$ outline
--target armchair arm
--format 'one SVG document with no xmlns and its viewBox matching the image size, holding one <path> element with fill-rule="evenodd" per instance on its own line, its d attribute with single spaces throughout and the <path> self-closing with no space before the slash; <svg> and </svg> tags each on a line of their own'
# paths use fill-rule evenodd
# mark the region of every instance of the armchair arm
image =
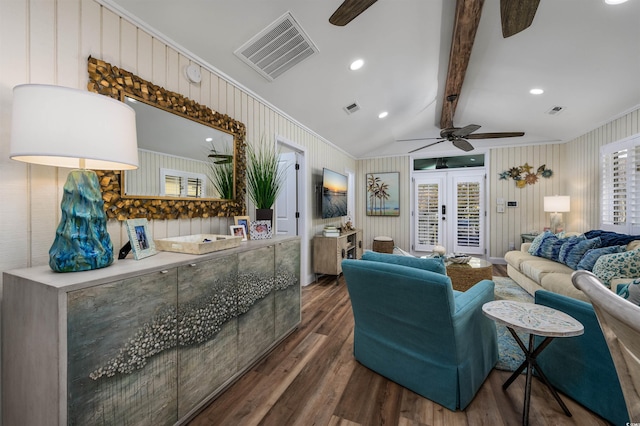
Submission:
<svg viewBox="0 0 640 426">
<path fill-rule="evenodd" d="M 460 360 L 472 355 L 476 347 L 483 344 L 482 342 L 489 340 L 490 335 L 497 354 L 497 343 L 495 323 L 483 314 L 481 305 L 494 300 L 494 282 L 490 280 L 482 280 L 465 292 L 458 295 L 455 299 L 455 311 L 452 318 L 456 340 L 458 343 L 457 352 Z"/>
</svg>

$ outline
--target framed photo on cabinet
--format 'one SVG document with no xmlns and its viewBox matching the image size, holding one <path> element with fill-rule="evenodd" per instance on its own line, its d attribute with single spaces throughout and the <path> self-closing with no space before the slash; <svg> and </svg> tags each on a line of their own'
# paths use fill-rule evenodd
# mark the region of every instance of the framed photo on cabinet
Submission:
<svg viewBox="0 0 640 426">
<path fill-rule="evenodd" d="M 126 222 L 126 226 L 127 232 L 135 260 L 139 260 L 157 254 L 154 241 L 149 231 L 147 219 L 128 219 Z"/>
</svg>

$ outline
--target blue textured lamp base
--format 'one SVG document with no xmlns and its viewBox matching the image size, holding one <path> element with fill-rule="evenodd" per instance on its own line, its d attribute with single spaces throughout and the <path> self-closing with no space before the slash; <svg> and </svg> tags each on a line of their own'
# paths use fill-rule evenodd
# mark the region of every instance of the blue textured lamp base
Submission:
<svg viewBox="0 0 640 426">
<path fill-rule="evenodd" d="M 59 272 L 72 272 L 99 269 L 110 265 L 113 261 L 113 247 L 107 229 L 107 220 L 103 207 L 103 202 L 97 175 L 93 170 L 73 170 L 69 175 L 64 186 L 64 193 L 61 204 L 62 216 L 56 232 L 56 237 L 49 252 L 50 258 L 49 264 L 52 270 Z"/>
</svg>

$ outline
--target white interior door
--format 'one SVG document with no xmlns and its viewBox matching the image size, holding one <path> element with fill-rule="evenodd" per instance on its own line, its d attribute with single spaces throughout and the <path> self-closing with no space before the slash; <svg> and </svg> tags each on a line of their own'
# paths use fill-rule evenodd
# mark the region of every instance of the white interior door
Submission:
<svg viewBox="0 0 640 426">
<path fill-rule="evenodd" d="M 298 235 L 298 199 L 297 195 L 298 191 L 296 152 L 287 152 L 281 154 L 279 160 L 279 168 L 286 168 L 283 187 L 276 201 L 276 219 L 277 223 L 276 230 L 276 235 Z"/>
<path fill-rule="evenodd" d="M 485 255 L 485 175 L 484 170 L 475 170 L 471 171 L 458 170 L 446 172 L 428 172 L 416 174 L 414 178 L 414 251 L 432 251 L 435 245 L 443 245 L 449 253 L 454 252 L 479 255 Z"/>
</svg>

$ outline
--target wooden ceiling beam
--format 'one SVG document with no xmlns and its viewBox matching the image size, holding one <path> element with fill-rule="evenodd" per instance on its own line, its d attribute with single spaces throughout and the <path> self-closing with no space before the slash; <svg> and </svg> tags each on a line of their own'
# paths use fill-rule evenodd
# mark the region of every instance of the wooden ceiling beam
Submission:
<svg viewBox="0 0 640 426">
<path fill-rule="evenodd" d="M 457 0 L 456 5 L 455 17 L 451 47 L 443 101 L 442 102 L 442 111 L 440 123 L 441 130 L 453 127 L 453 119 L 464 80 L 472 49 L 480 19 L 484 0 Z"/>
</svg>

